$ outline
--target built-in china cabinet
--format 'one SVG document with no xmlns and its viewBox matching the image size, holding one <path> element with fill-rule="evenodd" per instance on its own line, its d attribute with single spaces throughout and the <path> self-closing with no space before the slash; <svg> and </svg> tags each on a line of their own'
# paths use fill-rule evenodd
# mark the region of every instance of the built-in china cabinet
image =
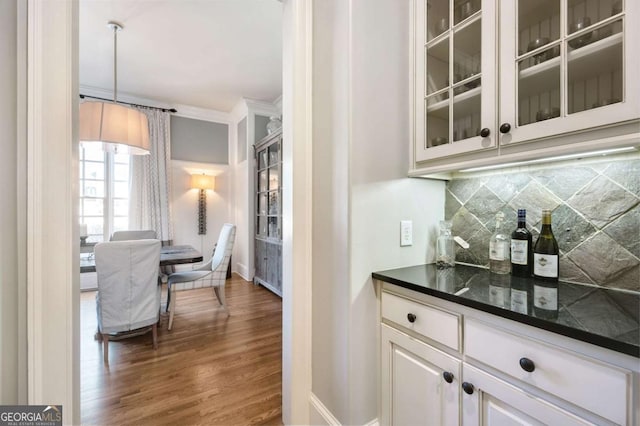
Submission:
<svg viewBox="0 0 640 426">
<path fill-rule="evenodd" d="M 413 154 L 413 171 L 442 171 L 456 164 L 461 166 L 475 162 L 494 163 L 503 159 L 523 159 L 543 152 L 551 154 L 627 145 L 640 134 L 640 58 L 640 31 L 637 23 L 640 16 L 640 2 L 625 0 L 415 0 L 413 4 Z"/>
<path fill-rule="evenodd" d="M 255 268 L 254 283 L 262 285 L 282 297 L 282 189 L 281 185 L 282 167 L 282 133 L 281 129 L 272 132 L 255 144 L 256 160 L 255 186 L 256 190 L 255 239 Z"/>
</svg>

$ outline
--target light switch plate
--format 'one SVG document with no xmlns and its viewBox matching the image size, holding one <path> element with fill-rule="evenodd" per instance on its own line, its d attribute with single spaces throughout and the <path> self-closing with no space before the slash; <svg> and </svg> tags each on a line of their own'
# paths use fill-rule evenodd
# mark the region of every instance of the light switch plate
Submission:
<svg viewBox="0 0 640 426">
<path fill-rule="evenodd" d="M 401 231 L 400 240 L 400 246 L 412 246 L 412 220 L 402 220 L 400 226 L 400 233 Z"/>
</svg>

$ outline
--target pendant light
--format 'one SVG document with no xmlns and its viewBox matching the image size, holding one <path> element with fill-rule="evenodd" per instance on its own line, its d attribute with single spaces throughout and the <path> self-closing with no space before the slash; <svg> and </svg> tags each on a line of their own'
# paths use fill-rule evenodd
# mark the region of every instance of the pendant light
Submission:
<svg viewBox="0 0 640 426">
<path fill-rule="evenodd" d="M 79 140 L 84 143 L 101 143 L 103 150 L 117 153 L 135 155 L 145 155 L 149 154 L 150 145 L 149 140 L 149 129 L 147 117 L 143 112 L 121 104 L 117 104 L 117 33 L 124 28 L 119 24 L 114 22 L 109 22 L 107 26 L 113 31 L 114 41 L 114 98 L 113 103 L 107 102 L 88 101 L 80 104 L 79 117 Z"/>
</svg>

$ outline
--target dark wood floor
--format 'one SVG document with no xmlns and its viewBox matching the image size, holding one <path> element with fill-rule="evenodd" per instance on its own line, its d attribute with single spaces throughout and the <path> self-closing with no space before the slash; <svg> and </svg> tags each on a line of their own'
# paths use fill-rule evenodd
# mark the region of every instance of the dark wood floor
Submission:
<svg viewBox="0 0 640 426">
<path fill-rule="evenodd" d="M 219 306 L 211 288 L 179 292 L 172 332 L 166 330 L 168 315 L 163 312 L 158 337 L 158 350 L 152 350 L 150 333 L 109 343 L 109 366 L 103 365 L 101 345 L 93 337 L 96 330 L 95 292 L 81 293 L 81 403 L 82 425 L 226 425 L 281 424 L 281 348 L 282 344 L 281 299 L 264 288 L 256 286 L 234 275 L 226 284 L 227 301 L 231 315 L 228 319 Z"/>
</svg>

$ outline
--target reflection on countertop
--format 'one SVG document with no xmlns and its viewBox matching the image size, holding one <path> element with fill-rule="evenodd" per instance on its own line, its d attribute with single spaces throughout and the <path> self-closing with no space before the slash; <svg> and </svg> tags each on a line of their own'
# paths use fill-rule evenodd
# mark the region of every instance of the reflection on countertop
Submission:
<svg viewBox="0 0 640 426">
<path fill-rule="evenodd" d="M 640 294 L 564 282 L 559 282 L 557 292 L 546 285 L 531 278 L 520 278 L 509 275 L 491 274 L 487 269 L 458 264 L 454 268 L 438 269 L 434 263 L 372 273 L 373 278 L 405 288 L 454 302 L 523 323 L 640 358 Z"/>
</svg>

